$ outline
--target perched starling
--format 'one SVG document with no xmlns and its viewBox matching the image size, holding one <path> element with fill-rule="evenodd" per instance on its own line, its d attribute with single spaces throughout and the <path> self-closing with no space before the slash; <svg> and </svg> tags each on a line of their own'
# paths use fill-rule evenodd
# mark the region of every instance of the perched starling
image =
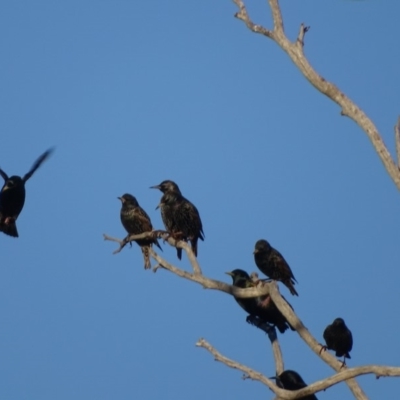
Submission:
<svg viewBox="0 0 400 400">
<path fill-rule="evenodd" d="M 179 240 L 179 239 L 191 242 L 191 247 L 195 255 L 197 256 L 197 243 L 199 238 L 204 241 L 204 234 L 199 213 L 196 207 L 182 195 L 180 190 L 177 184 L 170 180 L 166 180 L 156 186 L 152 186 L 151 188 L 158 189 L 163 193 L 159 206 L 161 210 L 161 214 L 163 222 L 168 233 L 176 239 Z M 177 248 L 177 255 L 180 260 L 183 252 L 181 248 Z"/>
<path fill-rule="evenodd" d="M 289 288 L 291 294 L 299 296 L 294 287 L 295 282 L 297 282 L 288 264 L 280 252 L 275 249 L 265 240 L 261 239 L 256 242 L 254 252 L 253 252 L 256 265 L 260 270 L 262 272 L 271 279 L 280 281 Z"/>
<path fill-rule="evenodd" d="M 289 328 L 293 329 L 286 319 L 273 302 L 269 295 L 265 295 L 253 298 L 235 298 L 238 304 L 248 313 L 253 316 L 256 316 L 262 320 L 277 327 L 280 332 L 283 333 Z M 256 283 L 252 281 L 249 275 L 245 271 L 238 269 L 226 273 L 231 276 L 233 280 L 233 285 L 240 288 L 246 288 L 255 287 Z"/>
<path fill-rule="evenodd" d="M 288 390 L 293 391 L 301 389 L 307 386 L 307 385 L 298 373 L 292 370 L 285 370 L 278 377 L 274 377 L 270 379 L 276 379 L 277 385 L 282 388 Z M 303 400 L 317 400 L 317 397 L 313 394 L 300 398 Z"/>
<path fill-rule="evenodd" d="M 14 175 L 10 177 L 0 168 L 0 174 L 5 181 L 0 193 L 0 230 L 6 234 L 13 237 L 18 237 L 18 233 L 16 225 L 16 221 L 23 208 L 25 200 L 25 184 L 28 180 L 40 166 L 49 156 L 53 150 L 49 149 L 36 160 L 29 172 L 25 174 L 22 178 Z"/>
<path fill-rule="evenodd" d="M 151 221 L 148 215 L 139 205 L 136 198 L 129 194 L 125 194 L 121 197 L 117 198 L 121 200 L 122 205 L 120 214 L 121 222 L 128 234 L 128 236 L 152 231 L 152 226 Z M 152 238 L 150 239 L 139 239 L 134 241 L 141 247 L 145 263 L 143 268 L 147 269 L 151 268 L 149 250 L 153 243 L 161 249 L 161 248 L 156 238 Z"/>
<path fill-rule="evenodd" d="M 351 332 L 346 325 L 342 318 L 336 318 L 332 324 L 328 325 L 324 331 L 323 336 L 327 346 L 323 346 L 321 350 L 327 348 L 327 349 L 336 351 L 336 357 L 344 357 L 342 366 L 345 365 L 345 358 L 351 358 L 349 353 L 352 349 L 353 341 Z"/>
</svg>

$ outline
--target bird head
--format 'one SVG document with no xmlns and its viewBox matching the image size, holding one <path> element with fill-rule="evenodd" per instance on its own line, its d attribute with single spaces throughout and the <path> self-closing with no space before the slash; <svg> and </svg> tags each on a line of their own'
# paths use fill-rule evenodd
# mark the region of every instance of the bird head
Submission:
<svg viewBox="0 0 400 400">
<path fill-rule="evenodd" d="M 135 207 L 139 206 L 137 199 L 132 195 L 127 193 L 122 196 L 117 198 L 122 202 L 122 205 L 131 205 Z"/>
<path fill-rule="evenodd" d="M 3 192 L 8 191 L 6 190 L 14 189 L 18 187 L 24 186 L 23 180 L 18 176 L 12 176 L 6 180 L 3 186 L 2 191 Z"/>
<path fill-rule="evenodd" d="M 233 283 L 235 286 L 246 287 L 243 284 L 250 280 L 250 278 L 247 272 L 243 270 L 239 269 L 235 269 L 235 270 L 228 272 L 225 273 L 229 275 L 232 277 Z M 242 284 L 241 286 L 240 283 L 242 283 Z"/>
<path fill-rule="evenodd" d="M 255 247 L 253 254 L 256 254 L 262 252 L 268 252 L 271 250 L 271 246 L 268 241 L 264 240 L 265 239 L 261 239 L 256 242 Z"/>
<path fill-rule="evenodd" d="M 162 193 L 171 192 L 176 192 L 180 194 L 181 193 L 179 188 L 177 184 L 174 182 L 170 180 L 164 180 L 164 181 L 160 183 L 161 184 L 155 186 L 151 186 L 150 188 L 159 189 Z"/>
<path fill-rule="evenodd" d="M 344 326 L 345 324 L 344 320 L 341 318 L 336 318 L 333 322 L 333 324 L 331 325 L 338 326 Z"/>
</svg>

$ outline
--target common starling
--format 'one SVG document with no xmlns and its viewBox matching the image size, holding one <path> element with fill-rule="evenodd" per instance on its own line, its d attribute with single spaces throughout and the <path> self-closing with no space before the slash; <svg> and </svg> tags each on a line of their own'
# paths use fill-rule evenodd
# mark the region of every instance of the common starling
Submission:
<svg viewBox="0 0 400 400">
<path fill-rule="evenodd" d="M 120 215 L 122 224 L 128 233 L 128 237 L 132 235 L 140 234 L 146 232 L 151 232 L 153 228 L 149 217 L 145 211 L 140 206 L 136 198 L 130 194 L 124 194 L 122 197 L 118 197 L 122 204 Z M 147 269 L 151 268 L 149 250 L 153 243 L 154 244 L 161 249 L 157 239 L 153 238 L 150 239 L 139 239 L 134 241 L 141 247 L 145 263 L 143 268 Z"/>
<path fill-rule="evenodd" d="M 25 184 L 28 180 L 40 166 L 49 156 L 52 153 L 53 149 L 49 149 L 36 160 L 29 172 L 25 174 L 22 178 L 19 176 L 12 176 L 10 177 L 0 168 L 0 174 L 5 181 L 0 193 L 0 230 L 6 234 L 13 237 L 18 237 L 18 233 L 16 225 L 16 221 L 23 208 L 25 200 Z"/>
<path fill-rule="evenodd" d="M 342 366 L 345 365 L 345 358 L 351 358 L 349 353 L 352 349 L 353 343 L 352 333 L 348 328 L 342 318 L 336 318 L 332 324 L 328 325 L 324 331 L 323 336 L 327 346 L 323 346 L 321 350 L 327 348 L 327 349 L 336 351 L 336 357 L 344 357 Z"/>
<path fill-rule="evenodd" d="M 269 323 L 277 327 L 280 332 L 283 333 L 289 328 L 293 329 L 286 319 L 273 302 L 269 295 L 266 295 L 253 298 L 239 298 L 235 297 L 235 299 L 240 306 L 248 313 L 252 316 L 256 316 L 265 322 Z M 233 285 L 240 288 L 246 288 L 255 287 L 255 284 L 245 270 L 237 269 L 226 273 L 231 276 L 233 280 Z"/>
<path fill-rule="evenodd" d="M 274 377 L 270 379 L 276 379 L 277 385 L 282 388 L 288 390 L 293 391 L 301 389 L 307 386 L 307 385 L 296 371 L 290 370 L 285 370 L 278 377 Z M 306 396 L 300 398 L 303 400 L 317 400 L 317 397 L 313 394 Z"/>
<path fill-rule="evenodd" d="M 298 294 L 294 287 L 295 282 L 297 282 L 288 264 L 280 252 L 275 249 L 265 240 L 261 239 L 256 242 L 254 252 L 253 252 L 256 265 L 261 271 L 271 279 L 280 281 L 289 288 L 291 294 L 298 296 Z"/>
<path fill-rule="evenodd" d="M 178 186 L 174 181 L 166 180 L 157 185 L 150 188 L 159 189 L 163 194 L 160 203 L 157 208 L 161 208 L 161 214 L 163 222 L 168 233 L 176 239 L 179 239 L 191 242 L 191 249 L 197 257 L 197 243 L 199 238 L 204 242 L 204 234 L 199 213 L 196 207 L 182 195 Z M 177 255 L 180 260 L 182 256 L 182 249 L 177 247 Z"/>
</svg>

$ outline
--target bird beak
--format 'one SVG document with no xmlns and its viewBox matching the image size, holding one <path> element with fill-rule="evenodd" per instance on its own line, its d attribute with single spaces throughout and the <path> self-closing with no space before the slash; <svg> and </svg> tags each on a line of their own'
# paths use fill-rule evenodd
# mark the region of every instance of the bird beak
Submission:
<svg viewBox="0 0 400 400">
<path fill-rule="evenodd" d="M 233 276 L 232 272 L 225 272 L 225 274 L 232 276 Z"/>
<path fill-rule="evenodd" d="M 278 378 L 275 376 L 272 377 L 270 377 L 267 379 L 275 380 Z"/>
<path fill-rule="evenodd" d="M 160 208 L 161 204 L 162 203 L 158 204 L 156 208 L 154 209 L 156 210 Z"/>
<path fill-rule="evenodd" d="M 158 185 L 154 185 L 156 186 L 152 186 L 149 188 L 156 189 L 160 189 L 160 186 Z"/>
<path fill-rule="evenodd" d="M 258 252 L 258 250 L 256 248 L 253 252 L 253 254 L 259 253 Z"/>
<path fill-rule="evenodd" d="M 119 199 L 123 204 L 124 200 L 122 197 L 121 197 L 117 197 L 117 199 Z"/>
</svg>

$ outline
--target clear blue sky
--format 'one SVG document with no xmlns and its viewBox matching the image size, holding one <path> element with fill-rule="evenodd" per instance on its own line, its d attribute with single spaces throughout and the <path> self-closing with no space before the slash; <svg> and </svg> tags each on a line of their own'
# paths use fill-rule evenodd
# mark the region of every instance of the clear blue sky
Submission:
<svg viewBox="0 0 400 400">
<path fill-rule="evenodd" d="M 218 399 L 272 399 L 273 393 L 258 383 L 241 380 L 241 374 L 218 363 L 194 343 L 203 336 L 224 354 L 270 376 L 275 374 L 271 348 L 265 334 L 245 322 L 246 315 L 229 295 L 208 291 L 159 269 L 156 274 L 144 270 L 141 252 L 136 245 L 113 257 L 114 244 L 102 241 L 102 233 L 123 237 L 117 197 L 126 192 L 136 195 L 157 228 L 164 227 L 156 209 L 161 193 L 147 188 L 166 179 L 173 179 L 200 211 L 207 240 L 199 243 L 199 260 L 206 276 L 229 282 L 224 272 L 237 268 L 255 271 L 252 253 L 256 239 L 266 238 L 285 255 L 298 281 L 299 299 L 280 288 L 308 328 L 321 341 L 324 328 L 337 316 L 344 318 L 353 333 L 354 347 L 348 365 L 399 364 L 399 256 L 400 196 L 364 133 L 352 121 L 340 116 L 340 109 L 310 86 L 276 44 L 251 32 L 232 15 L 237 11 L 232 1 L 33 1 L 2 2 L 0 17 L 0 128 L 1 132 L 0 165 L 8 174 L 24 174 L 42 152 L 54 144 L 56 151 L 27 184 L 27 202 L 18 220 L 19 240 L 0 235 L 0 399 L 8 400 Z M 394 154 L 393 127 L 400 112 L 398 1 L 282 1 L 286 32 L 294 40 L 301 22 L 311 26 L 304 50 L 318 72 L 335 83 L 371 116 Z M 279 336 L 286 368 L 297 370 L 309 384 L 334 373 L 291 331 Z M 398 399 L 400 380 L 360 377 L 360 382 L 371 399 Z M 265 1 L 247 1 L 253 21 L 270 25 L 270 11 Z M 352 398 L 344 383 L 317 396 L 324 400 Z M 174 249 L 164 247 L 165 258 L 187 269 L 188 260 L 178 261 Z"/>
</svg>

